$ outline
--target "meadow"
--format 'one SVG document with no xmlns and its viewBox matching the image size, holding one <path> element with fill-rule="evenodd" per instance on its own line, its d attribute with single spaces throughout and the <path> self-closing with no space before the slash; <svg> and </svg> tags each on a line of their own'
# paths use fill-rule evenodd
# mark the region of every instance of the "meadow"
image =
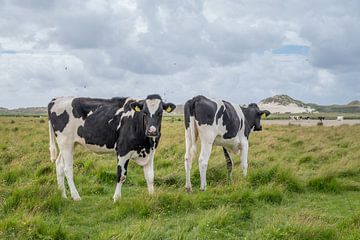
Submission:
<svg viewBox="0 0 360 240">
<path fill-rule="evenodd" d="M 200 192 L 197 160 L 193 162 L 192 179 L 194 193 L 185 193 L 184 148 L 184 126 L 181 118 L 166 117 L 163 122 L 162 137 L 155 159 L 155 196 L 148 196 L 142 169 L 133 162 L 129 162 L 127 179 L 123 187 L 122 199 L 116 203 L 112 202 L 116 178 L 116 154 L 95 154 L 80 147 L 76 148 L 74 169 L 75 183 L 82 199 L 78 202 L 61 198 L 56 183 L 55 163 L 49 161 L 47 119 L 28 117 L 0 117 L 0 239 L 360 239 L 360 125 L 331 127 L 265 126 L 263 132 L 253 132 L 250 137 L 248 177 L 242 177 L 239 156 L 232 156 L 235 162 L 232 182 L 227 181 L 226 164 L 221 147 L 214 147 L 207 173 L 208 187 L 206 192 Z"/>
</svg>

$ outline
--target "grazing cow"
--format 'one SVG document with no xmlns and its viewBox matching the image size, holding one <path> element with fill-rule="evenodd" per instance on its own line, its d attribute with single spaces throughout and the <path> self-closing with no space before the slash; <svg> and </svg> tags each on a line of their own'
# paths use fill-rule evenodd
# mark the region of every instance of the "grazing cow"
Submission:
<svg viewBox="0 0 360 240">
<path fill-rule="evenodd" d="M 343 121 L 344 120 L 344 116 L 337 116 L 337 121 Z"/>
<path fill-rule="evenodd" d="M 113 197 L 114 201 L 118 200 L 121 196 L 121 187 L 126 178 L 129 159 L 134 159 L 139 165 L 143 166 L 144 174 L 150 195 L 154 192 L 153 185 L 154 174 L 153 165 L 154 155 L 160 138 L 161 124 L 163 110 L 170 112 L 175 109 L 175 105 L 171 103 L 164 103 L 159 95 L 149 95 L 145 100 L 137 100 L 129 98 L 96 99 L 92 98 L 80 98 L 66 97 L 56 98 L 51 101 L 48 106 L 50 142 L 50 153 L 52 162 L 56 159 L 56 165 L 57 181 L 63 197 L 66 197 L 64 181 L 64 176 L 66 176 L 71 193 L 71 197 L 75 200 L 81 200 L 73 180 L 73 162 L 74 144 L 77 143 L 95 152 L 115 152 L 117 155 L 117 183 L 115 192 Z M 55 139 L 57 143 L 60 153 L 57 157 Z"/>
<path fill-rule="evenodd" d="M 225 101 L 211 100 L 203 96 L 197 96 L 186 102 L 184 107 L 185 123 L 185 132 L 186 148 L 185 159 L 186 181 L 186 191 L 192 191 L 190 178 L 190 174 L 192 163 L 196 150 L 196 140 L 199 135 L 201 143 L 201 150 L 199 158 L 199 166 L 201 182 L 201 190 L 206 190 L 206 171 L 213 144 L 223 147 L 224 155 L 227 163 L 228 177 L 230 179 L 233 166 L 233 162 L 228 151 L 239 154 L 241 149 L 241 158 L 243 173 L 245 177 L 247 172 L 248 138 L 251 130 L 258 131 L 263 130 L 260 121 L 261 117 L 264 113 L 267 117 L 270 113 L 268 110 L 261 111 L 254 102 L 247 107 L 242 107 Z"/>
</svg>

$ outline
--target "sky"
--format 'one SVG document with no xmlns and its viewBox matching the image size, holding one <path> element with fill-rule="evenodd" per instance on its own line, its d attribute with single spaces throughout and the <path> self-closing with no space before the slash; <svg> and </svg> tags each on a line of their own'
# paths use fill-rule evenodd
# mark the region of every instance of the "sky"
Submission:
<svg viewBox="0 0 360 240">
<path fill-rule="evenodd" d="M 242 104 L 259 101 L 276 94 L 287 94 L 295 99 L 322 104 L 344 104 L 360 98 L 360 1 L 348 1 L 316 0 L 312 1 L 252 0 L 187 1 L 83 0 L 0 0 L 0 107 L 11 108 L 33 106 L 46 106 L 50 99 L 57 96 L 81 96 L 106 98 L 124 96 L 143 98 L 152 93 L 158 93 L 167 101 L 180 104 L 198 94 Z"/>
</svg>

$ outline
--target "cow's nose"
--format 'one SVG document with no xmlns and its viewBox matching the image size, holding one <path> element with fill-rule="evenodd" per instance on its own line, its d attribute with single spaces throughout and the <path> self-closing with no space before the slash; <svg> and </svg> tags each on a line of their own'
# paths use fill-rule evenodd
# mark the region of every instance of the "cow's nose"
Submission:
<svg viewBox="0 0 360 240">
<path fill-rule="evenodd" d="M 147 131 L 147 135 L 150 136 L 157 136 L 158 135 L 157 130 L 155 126 L 150 126 Z"/>
<path fill-rule="evenodd" d="M 156 128 L 155 126 L 150 126 L 149 130 L 147 131 L 150 133 L 155 133 L 157 129 Z"/>
</svg>

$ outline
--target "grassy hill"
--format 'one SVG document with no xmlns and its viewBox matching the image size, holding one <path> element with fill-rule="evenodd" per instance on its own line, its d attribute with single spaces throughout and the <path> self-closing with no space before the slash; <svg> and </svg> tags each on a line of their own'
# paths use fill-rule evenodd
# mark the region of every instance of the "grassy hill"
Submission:
<svg viewBox="0 0 360 240">
<path fill-rule="evenodd" d="M 46 115 L 47 113 L 47 108 L 45 107 L 29 107 L 25 108 L 20 108 L 14 109 L 0 108 L 0 115 L 17 115 L 21 116 L 32 115 Z"/>
<path fill-rule="evenodd" d="M 360 106 L 359 101 L 353 101 L 346 105 L 320 105 L 313 103 L 305 103 L 299 100 L 294 99 L 290 97 L 287 95 L 275 95 L 275 96 L 267 98 L 259 102 L 266 104 L 267 103 L 277 103 L 281 105 L 284 105 L 295 104 L 299 106 L 304 108 L 309 107 L 313 109 L 318 112 L 325 113 L 360 113 Z"/>
<path fill-rule="evenodd" d="M 112 201 L 116 178 L 116 159 L 114 154 L 94 154 L 80 147 L 76 148 L 74 169 L 75 183 L 82 198 L 80 202 L 62 199 L 57 190 L 55 166 L 49 159 L 47 123 L 37 118 L 0 118 L 0 239 L 300 239 L 360 239 L 360 142 L 357 138 L 360 134 L 360 126 L 320 127 L 274 126 L 264 126 L 263 132 L 254 132 L 250 137 L 249 174 L 246 178 L 242 177 L 239 157 L 234 156 L 235 166 L 232 183 L 228 184 L 226 177 L 226 166 L 221 147 L 214 147 L 207 171 L 208 188 L 206 192 L 199 191 L 199 177 L 197 160 L 193 163 L 192 180 L 194 192 L 190 194 L 185 192 L 184 149 L 183 123 L 180 118 L 167 117 L 163 124 L 161 141 L 155 157 L 155 188 L 156 194 L 152 197 L 148 196 L 142 169 L 131 160 L 128 167 L 128 177 L 123 186 L 123 197 L 116 205 Z"/>
<path fill-rule="evenodd" d="M 277 103 L 281 105 L 286 105 L 284 106 L 291 104 L 295 104 L 301 107 L 307 107 L 308 105 L 299 100 L 296 100 L 292 98 L 287 95 L 275 95 L 275 96 L 267 98 L 262 100 L 261 103 L 265 104 L 270 103 Z"/>
</svg>

